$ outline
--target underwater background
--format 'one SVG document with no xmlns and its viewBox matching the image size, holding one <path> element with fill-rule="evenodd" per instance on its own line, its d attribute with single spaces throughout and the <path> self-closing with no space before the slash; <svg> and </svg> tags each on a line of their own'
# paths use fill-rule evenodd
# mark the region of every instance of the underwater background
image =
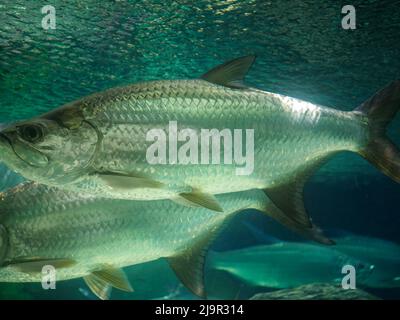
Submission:
<svg viewBox="0 0 400 320">
<path fill-rule="evenodd" d="M 88 94 L 112 87 L 145 80 L 195 78 L 216 65 L 230 59 L 249 54 L 257 54 L 257 60 L 246 80 L 252 86 L 343 110 L 352 110 L 389 82 L 400 78 L 400 1 L 264 1 L 257 0 L 141 1 L 40 1 L 2 0 L 0 6 L 0 123 L 7 123 L 35 116 Z M 305 194 L 306 205 L 315 223 L 325 229 L 383 239 L 400 244 L 399 186 L 355 154 L 342 154 L 334 158 L 316 173 L 306 185 Z M 182 287 L 165 261 L 160 260 L 125 269 L 135 289 L 134 293 L 113 292 L 112 299 L 194 299 L 195 297 Z M 242 213 L 233 219 L 212 246 L 212 251 L 224 251 L 264 244 L 271 240 L 259 234 L 267 234 L 285 241 L 305 241 L 266 217 L 254 211 Z M 0 284 L 0 299 L 96 299 L 81 279 L 57 283 L 57 290 L 43 290 L 40 284 Z M 255 293 L 268 291 L 272 289 L 247 284 L 225 272 L 208 269 L 206 276 L 206 285 L 211 298 L 228 299 L 248 299 Z M 349 3 L 356 8 L 356 30 L 344 30 L 341 26 L 341 8 Z M 43 29 L 41 7 L 52 4 L 56 10 L 56 29 Z M 400 299 L 400 283 L 398 288 L 365 289 L 382 299 Z M 21 181 L 1 167 L 0 186 L 3 190 Z M 400 145 L 400 121 L 399 116 L 389 127 L 389 136 Z M 390 258 L 400 260 L 400 256 Z"/>
</svg>

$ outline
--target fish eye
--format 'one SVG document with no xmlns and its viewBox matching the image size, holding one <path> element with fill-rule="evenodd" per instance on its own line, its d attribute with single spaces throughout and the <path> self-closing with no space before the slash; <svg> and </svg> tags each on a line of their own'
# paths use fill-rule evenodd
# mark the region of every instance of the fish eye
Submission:
<svg viewBox="0 0 400 320">
<path fill-rule="evenodd" d="M 43 138 L 44 132 L 43 134 L 43 130 L 40 126 L 36 125 L 25 125 L 18 128 L 18 131 L 21 137 L 25 140 L 29 142 L 36 142 L 42 138 Z"/>
</svg>

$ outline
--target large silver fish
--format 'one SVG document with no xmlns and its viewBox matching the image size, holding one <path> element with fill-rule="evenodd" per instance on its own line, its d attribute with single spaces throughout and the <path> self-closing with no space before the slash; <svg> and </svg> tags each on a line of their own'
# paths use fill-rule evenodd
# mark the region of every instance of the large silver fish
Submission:
<svg viewBox="0 0 400 320">
<path fill-rule="evenodd" d="M 246 208 L 264 209 L 268 200 L 263 192 L 259 190 L 220 195 L 216 198 L 226 207 L 223 213 L 215 212 L 202 207 L 188 208 L 168 200 L 150 201 L 139 201 L 96 198 L 90 195 L 71 192 L 30 182 L 21 185 L 0 194 L 0 282 L 41 282 L 43 275 L 41 271 L 44 265 L 55 266 L 57 273 L 57 280 L 65 280 L 82 277 L 93 291 L 101 298 L 108 297 L 110 286 L 129 291 L 133 290 L 120 268 L 160 258 L 167 258 L 170 265 L 180 279 L 191 291 L 200 296 L 205 296 L 203 280 L 203 267 L 207 248 L 226 219 L 235 213 Z"/>
<path fill-rule="evenodd" d="M 246 56 L 220 65 L 203 75 L 200 79 L 144 82 L 101 92 L 67 104 L 49 113 L 5 128 L 0 132 L 0 152 L 2 159 L 8 166 L 28 179 L 49 185 L 111 198 L 155 200 L 153 199 L 173 199 L 219 211 L 225 210 L 212 195 L 256 188 L 264 190 L 279 210 L 286 214 L 288 221 L 311 228 L 312 224 L 305 210 L 302 197 L 303 186 L 310 175 L 328 158 L 342 150 L 359 153 L 396 181 L 400 181 L 400 159 L 398 150 L 385 135 L 386 127 L 400 108 L 400 81 L 395 81 L 351 112 L 340 111 L 281 95 L 247 87 L 241 82 L 256 57 Z M 199 137 L 204 129 L 218 129 L 217 133 L 206 139 L 203 158 L 203 149 L 199 150 Z M 243 153 L 248 156 L 250 170 L 245 174 L 236 170 L 244 166 Z M 162 148 L 155 148 L 156 142 L 167 147 L 168 161 L 162 161 Z M 156 164 L 147 156 L 150 149 L 159 157 Z M 179 145 L 172 143 L 179 131 Z M 154 130 L 162 131 L 165 135 L 154 136 Z M 182 151 L 182 157 L 175 159 L 175 154 Z M 215 157 L 215 163 L 208 163 Z"/>
</svg>

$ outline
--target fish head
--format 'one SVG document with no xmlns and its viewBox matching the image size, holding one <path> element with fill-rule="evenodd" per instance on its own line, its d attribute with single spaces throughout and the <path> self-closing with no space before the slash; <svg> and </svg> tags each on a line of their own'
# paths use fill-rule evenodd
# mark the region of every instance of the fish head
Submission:
<svg viewBox="0 0 400 320">
<path fill-rule="evenodd" d="M 57 185 L 75 181 L 85 170 L 91 163 L 97 149 L 99 136 L 96 129 L 89 122 L 83 121 L 77 121 L 73 124 L 70 119 L 63 121 L 64 117 L 52 114 L 26 121 L 19 122 L 11 125 L 0 131 L 0 155 L 1 159 L 6 165 L 26 178 L 40 183 Z"/>
</svg>

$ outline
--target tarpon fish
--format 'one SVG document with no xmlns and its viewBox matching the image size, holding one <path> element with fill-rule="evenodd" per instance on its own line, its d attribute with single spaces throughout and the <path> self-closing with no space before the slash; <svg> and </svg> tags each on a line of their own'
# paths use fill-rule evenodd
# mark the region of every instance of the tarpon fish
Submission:
<svg viewBox="0 0 400 320">
<path fill-rule="evenodd" d="M 202 207 L 188 208 L 168 200 L 148 201 L 139 201 L 97 198 L 91 195 L 71 192 L 31 182 L 27 182 L 0 194 L 0 282 L 42 282 L 42 267 L 49 265 L 56 268 L 56 277 L 58 281 L 82 277 L 97 296 L 103 299 L 108 297 L 111 286 L 128 291 L 133 290 L 121 268 L 165 257 L 178 277 L 186 287 L 199 296 L 204 297 L 203 267 L 207 249 L 223 224 L 232 215 L 246 208 L 264 209 L 268 200 L 262 191 L 256 190 L 216 196 L 224 206 L 226 211 L 219 213 Z"/>
<path fill-rule="evenodd" d="M 287 223 L 301 224 L 305 230 L 313 227 L 303 203 L 303 187 L 309 176 L 326 160 L 341 151 L 351 151 L 360 154 L 394 180 L 400 182 L 400 157 L 397 149 L 385 134 L 386 128 L 400 107 L 400 81 L 395 81 L 350 113 L 317 105 L 294 98 L 249 87 L 242 83 L 245 75 L 255 60 L 255 56 L 246 56 L 225 63 L 212 69 L 198 79 L 182 80 L 151 81 L 111 89 L 85 97 L 30 120 L 17 123 L 2 130 L 0 134 L 0 155 L 6 164 L 29 180 L 74 191 L 110 198 L 151 200 L 160 199 L 172 199 L 186 204 L 202 206 L 217 211 L 226 209 L 214 198 L 215 194 L 243 191 L 256 188 L 264 190 L 279 211 L 287 216 Z M 176 159 L 154 164 L 146 155 L 155 142 L 168 144 L 168 154 L 178 147 L 160 136 L 149 142 L 149 133 L 155 130 L 168 131 L 168 137 L 176 136 L 178 132 L 169 132 L 171 122 L 177 126 L 171 131 L 179 131 L 186 162 L 182 163 Z M 205 158 L 221 156 L 218 163 L 200 164 L 197 160 L 204 151 L 193 148 L 203 129 L 216 129 L 218 133 L 208 140 L 209 149 L 205 148 Z M 232 160 L 232 153 L 247 150 L 254 156 L 254 168 L 249 175 L 237 174 L 239 164 Z M 252 146 L 243 146 L 245 139 L 235 140 L 234 145 L 222 144 L 235 134 L 235 130 L 253 130 Z"/>
<path fill-rule="evenodd" d="M 367 262 L 350 256 L 333 249 L 333 247 L 320 246 L 306 243 L 284 242 L 268 245 L 262 245 L 242 249 L 223 252 L 213 252 L 210 256 L 210 260 L 208 266 L 212 269 L 225 271 L 229 273 L 250 285 L 267 287 L 272 288 L 290 288 L 305 284 L 316 283 L 340 283 L 345 275 L 342 272 L 342 268 L 346 265 L 352 265 L 356 271 L 356 283 L 361 285 L 365 283 L 374 271 L 374 266 Z"/>
</svg>

